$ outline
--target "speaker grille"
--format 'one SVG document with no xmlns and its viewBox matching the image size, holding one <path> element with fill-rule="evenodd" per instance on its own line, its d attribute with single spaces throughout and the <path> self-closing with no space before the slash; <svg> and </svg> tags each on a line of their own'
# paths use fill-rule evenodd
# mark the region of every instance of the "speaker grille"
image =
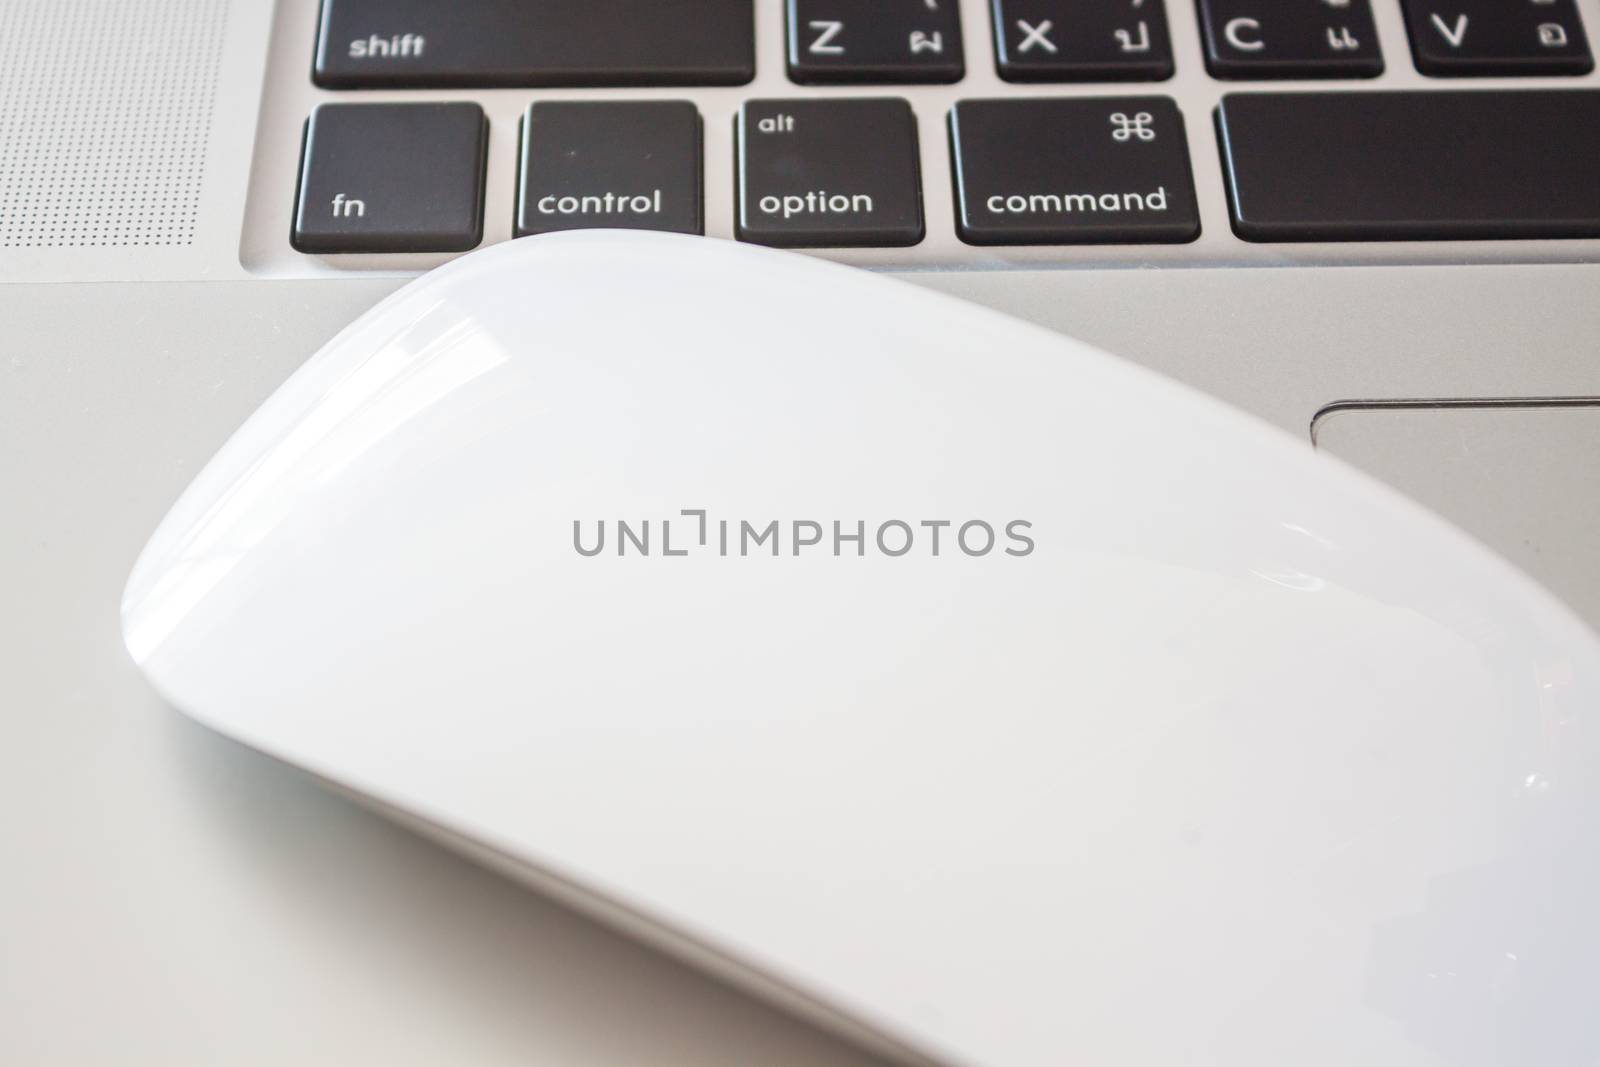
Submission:
<svg viewBox="0 0 1600 1067">
<path fill-rule="evenodd" d="M 0 0 L 0 247 L 184 246 L 194 239 L 227 5 L 223 0 Z"/>
</svg>

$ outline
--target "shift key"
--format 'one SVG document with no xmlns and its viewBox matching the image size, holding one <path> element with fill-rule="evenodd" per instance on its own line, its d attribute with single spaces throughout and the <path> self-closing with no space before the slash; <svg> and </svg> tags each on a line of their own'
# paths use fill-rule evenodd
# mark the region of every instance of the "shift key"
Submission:
<svg viewBox="0 0 1600 1067">
<path fill-rule="evenodd" d="M 957 229 L 963 241 L 979 245 L 1034 244 L 1180 243 L 1196 239 L 1200 226 L 1182 116 L 1173 101 L 1162 96 L 958 101 L 949 117 L 955 166 Z"/>
<path fill-rule="evenodd" d="M 338 89 L 521 86 L 716 85 L 748 83 L 754 75 L 753 0 L 417 0 L 324 0 L 312 77 L 319 86 Z"/>
</svg>

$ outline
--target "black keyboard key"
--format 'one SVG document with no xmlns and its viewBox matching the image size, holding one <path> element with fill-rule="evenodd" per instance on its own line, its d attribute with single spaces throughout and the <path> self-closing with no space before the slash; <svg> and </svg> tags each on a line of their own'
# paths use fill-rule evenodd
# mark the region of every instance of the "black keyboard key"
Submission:
<svg viewBox="0 0 1600 1067">
<path fill-rule="evenodd" d="M 693 104 L 685 101 L 544 101 L 531 104 L 523 119 L 521 171 L 516 220 L 516 236 L 581 228 L 628 228 L 703 234 L 702 135 L 700 115 Z"/>
<path fill-rule="evenodd" d="M 998 72 L 1003 79 L 1013 82 L 1163 80 L 1173 74 L 1173 62 L 1163 0 L 991 0 Z"/>
<path fill-rule="evenodd" d="M 321 104 L 312 112 L 305 131 L 301 177 L 292 235 L 293 248 L 308 253 L 375 252 L 457 252 L 474 248 L 482 238 L 484 174 L 488 127 L 482 110 L 472 103 L 389 103 L 381 104 Z"/>
<path fill-rule="evenodd" d="M 669 3 L 622 0 L 323 0 L 314 71 L 314 82 L 328 88 L 418 87 L 689 85 L 744 84 L 754 77 L 752 0 L 673 0 Z"/>
<path fill-rule="evenodd" d="M 1592 71 L 1594 64 L 1575 0 L 1402 0 L 1416 67 L 1424 74 L 1435 76 L 1493 75 L 1581 75 Z"/>
<path fill-rule="evenodd" d="M 1164 97 L 960 100 L 949 114 L 955 168 L 957 227 L 961 240 L 974 244 L 1182 243 L 1198 237 L 1200 225 L 1182 117 L 1174 102 Z"/>
<path fill-rule="evenodd" d="M 738 195 L 736 231 L 740 240 L 787 247 L 861 246 L 904 246 L 918 243 L 924 235 L 915 115 L 903 99 L 857 99 L 756 100 L 745 103 L 738 116 Z"/>
<path fill-rule="evenodd" d="M 1251 241 L 1300 241 L 1600 237 L 1600 91 L 1547 91 L 1501 91 L 1232 94 L 1224 97 L 1216 114 L 1236 233 Z"/>
<path fill-rule="evenodd" d="M 884 82 L 948 83 L 959 80 L 965 72 L 958 0 L 787 0 L 788 32 L 788 70 L 792 81 L 805 84 Z"/>
<path fill-rule="evenodd" d="M 1382 73 L 1384 66 L 1369 0 L 1199 0 L 1199 11 L 1208 70 L 1215 77 L 1229 79 L 1351 77 L 1375 77 Z"/>
</svg>

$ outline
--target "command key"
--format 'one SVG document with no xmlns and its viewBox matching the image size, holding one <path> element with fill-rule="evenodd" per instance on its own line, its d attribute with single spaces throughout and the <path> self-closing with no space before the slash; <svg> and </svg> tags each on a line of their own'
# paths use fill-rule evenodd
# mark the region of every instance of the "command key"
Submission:
<svg viewBox="0 0 1600 1067">
<path fill-rule="evenodd" d="M 1182 116 L 1174 103 L 1165 96 L 959 101 L 949 118 L 955 169 L 956 223 L 961 240 L 977 245 L 1189 242 L 1199 236 L 1200 225 Z"/>
</svg>

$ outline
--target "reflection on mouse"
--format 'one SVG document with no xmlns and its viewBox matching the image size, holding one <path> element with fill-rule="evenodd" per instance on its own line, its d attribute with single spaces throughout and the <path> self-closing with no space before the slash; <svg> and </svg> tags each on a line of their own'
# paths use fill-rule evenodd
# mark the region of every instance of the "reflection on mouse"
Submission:
<svg viewBox="0 0 1600 1067">
<path fill-rule="evenodd" d="M 1592 1063 L 1600 1045 L 1585 974 L 1600 951 L 1597 760 L 1600 651 L 1591 635 L 1527 579 L 1436 518 L 1306 445 L 1160 377 L 1034 326 L 900 282 L 789 253 L 696 238 L 599 230 L 520 240 L 470 254 L 409 284 L 327 344 L 238 431 L 175 506 L 144 552 L 124 595 L 124 632 L 134 659 L 173 705 L 224 733 L 291 762 L 632 932 L 867 1043 L 904 1057 L 964 1065 Z"/>
</svg>

